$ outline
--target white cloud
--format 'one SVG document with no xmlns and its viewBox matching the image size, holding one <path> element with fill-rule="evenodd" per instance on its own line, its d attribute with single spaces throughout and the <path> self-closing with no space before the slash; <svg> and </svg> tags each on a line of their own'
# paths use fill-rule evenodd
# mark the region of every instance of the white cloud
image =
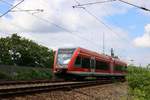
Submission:
<svg viewBox="0 0 150 100">
<path fill-rule="evenodd" d="M 73 9 L 72 6 L 76 4 L 73 0 L 37 0 L 26 0 L 21 4 L 15 9 L 13 10 L 21 10 L 19 9 L 27 10 L 42 9 L 45 11 L 43 12 L 35 13 L 35 15 L 29 14 L 31 13 L 21 12 L 16 12 L 10 13 L 8 14 L 12 17 L 11 18 L 3 17 L 4 18 L 0 20 L 1 21 L 0 26 L 0 31 L 1 33 L 5 32 L 12 33 L 18 33 L 22 36 L 24 36 L 28 38 L 33 39 L 47 45 L 49 47 L 59 47 L 63 45 L 68 45 L 69 41 L 69 47 L 70 45 L 75 46 L 83 46 L 87 48 L 91 48 L 95 47 L 94 51 L 98 47 L 96 46 L 91 44 L 93 43 L 101 47 L 102 43 L 102 33 L 103 33 L 107 34 L 105 35 L 107 40 L 106 45 L 111 48 L 112 44 L 117 48 L 124 48 L 122 44 L 125 44 L 123 40 L 117 38 L 119 38 L 117 36 L 103 25 L 98 22 L 91 16 L 87 14 L 84 10 L 80 9 Z M 121 13 L 124 13 L 127 8 L 122 6 L 121 8 L 120 6 L 116 7 L 110 3 L 108 4 L 102 4 L 101 6 L 97 5 L 88 7 L 90 11 L 94 14 L 100 19 L 103 20 L 101 19 L 105 16 Z M 119 35 L 123 37 L 127 37 L 127 32 L 117 27 L 113 26 L 112 25 L 112 29 L 113 29 L 120 34 Z M 73 33 L 68 33 L 56 27 L 51 22 L 61 26 L 71 31 L 73 31 Z M 85 0 L 78 0 L 82 3 L 83 2 L 88 2 Z M 15 4 L 21 0 L 15 0 L 14 3 Z M 91 42 L 90 45 L 86 42 Z M 67 41 L 67 42 L 61 42 L 63 41 Z"/>
<path fill-rule="evenodd" d="M 71 7 L 75 4 L 74 0 L 25 0 L 22 4 L 17 7 L 20 9 L 14 9 L 17 10 L 21 9 L 26 10 L 42 9 L 45 11 L 43 12 L 34 13 L 33 15 L 25 12 L 15 12 L 9 13 L 10 17 L 4 16 L 4 17 L 0 19 L 0 35 L 2 36 L 6 36 L 5 32 L 6 33 L 17 33 L 22 36 L 33 40 L 50 48 L 69 47 L 78 47 L 78 46 L 86 48 L 97 51 L 102 51 L 102 35 L 104 32 L 105 36 L 105 40 L 106 52 L 109 53 L 109 50 L 112 46 L 118 54 L 124 56 L 122 57 L 126 57 L 127 55 L 125 50 L 128 48 L 129 50 L 130 42 L 131 41 L 127 42 L 126 39 L 130 40 L 129 39 L 129 37 L 126 31 L 118 27 L 111 25 L 105 19 L 104 21 L 104 17 L 118 14 L 122 14 L 127 13 L 130 8 L 131 7 L 127 5 L 122 3 L 108 3 L 97 5 L 92 6 L 88 6 L 87 9 L 89 10 L 100 19 L 102 20 L 110 26 L 112 27 L 112 29 L 117 33 L 114 33 L 107 28 L 102 24 L 101 24 L 95 20 L 92 16 L 88 15 L 84 10 L 77 8 L 79 9 L 74 9 Z M 63 27 L 71 31 L 72 31 L 72 33 L 68 33 L 52 24 L 50 23 L 54 23 Z M 77 0 L 83 3 L 89 2 L 93 1 L 94 0 Z M 15 0 L 14 3 L 15 4 L 21 0 Z M 130 0 L 131 3 L 134 0 Z M 43 19 L 41 20 L 42 17 Z"/>
<path fill-rule="evenodd" d="M 50 23 L 54 23 L 62 26 L 65 28 L 72 30 L 81 30 L 78 28 L 81 28 L 87 26 L 93 28 L 95 24 L 92 17 L 87 14 L 86 12 L 81 9 L 73 9 L 72 6 L 76 4 L 74 1 L 74 0 L 40 0 L 26 0 L 15 9 L 13 10 L 21 10 L 19 9 L 27 10 L 42 9 L 45 11 L 36 13 L 33 15 L 28 12 L 12 12 L 8 14 L 12 17 L 10 18 L 4 17 L 6 18 L 1 19 L 2 23 L 0 23 L 0 32 L 40 32 L 44 33 L 51 32 L 56 32 L 63 31 L 57 28 L 52 24 Z M 101 6 L 97 5 L 88 7 L 91 11 L 99 17 L 102 18 L 102 17 L 118 13 L 122 13 L 127 8 L 121 7 L 115 7 L 110 3 L 108 4 L 102 4 Z M 21 0 L 15 0 L 14 3 L 15 4 L 19 2 Z M 79 2 L 86 2 L 86 0 L 82 0 Z M 46 21 L 41 20 L 41 18 L 46 19 Z"/>
<path fill-rule="evenodd" d="M 138 37 L 134 40 L 134 45 L 138 47 L 150 47 L 150 24 L 147 24 L 145 27 L 145 33 L 142 35 L 144 36 Z"/>
</svg>

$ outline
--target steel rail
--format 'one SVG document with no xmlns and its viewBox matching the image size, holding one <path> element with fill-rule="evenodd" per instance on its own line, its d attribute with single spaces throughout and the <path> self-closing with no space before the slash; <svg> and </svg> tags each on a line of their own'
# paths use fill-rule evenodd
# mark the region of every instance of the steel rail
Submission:
<svg viewBox="0 0 150 100">
<path fill-rule="evenodd" d="M 18 81 L 5 81 L 1 80 L 0 82 L 0 86 L 7 85 L 13 85 L 26 84 L 32 84 L 36 83 L 34 84 L 41 83 L 49 83 L 52 82 L 50 83 L 59 82 L 64 82 L 64 80 L 34 80 L 22 81 L 24 80 L 20 81 L 22 80 Z"/>
<path fill-rule="evenodd" d="M 43 83 L 39 84 L 41 83 L 34 84 L 36 83 L 32 84 L 25 85 L 23 84 L 15 85 L 11 85 L 7 86 L 7 85 L 0 86 L 0 97 L 7 97 L 14 96 L 22 94 L 28 95 L 29 93 L 33 93 L 47 91 L 62 90 L 71 90 L 71 89 L 83 87 L 96 85 L 105 84 L 112 83 L 112 81 L 108 81 L 104 80 L 106 81 L 87 81 L 71 82 L 64 82 L 48 83 Z"/>
</svg>

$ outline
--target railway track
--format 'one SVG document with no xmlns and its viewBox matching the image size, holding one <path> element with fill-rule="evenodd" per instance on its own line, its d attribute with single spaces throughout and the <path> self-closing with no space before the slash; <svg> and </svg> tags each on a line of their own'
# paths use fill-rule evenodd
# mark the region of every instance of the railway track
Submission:
<svg viewBox="0 0 150 100">
<path fill-rule="evenodd" d="M 64 82 L 64 80 L 33 80 L 29 81 L 0 81 L 0 86 L 9 85 L 13 85 L 26 84 L 31 84 L 44 83 L 48 83 L 52 82 L 50 83 L 60 82 Z"/>
<path fill-rule="evenodd" d="M 30 93 L 34 93 L 48 91 L 63 90 L 70 90 L 76 88 L 84 87 L 86 86 L 90 86 L 102 84 L 111 83 L 111 81 L 107 81 L 106 80 L 102 81 L 78 81 L 78 82 L 76 81 L 72 82 L 74 81 L 70 82 L 54 82 L 48 81 L 42 82 L 44 81 L 40 82 L 24 82 L 26 81 L 22 82 L 18 82 L 18 85 L 17 82 L 13 82 L 13 84 L 7 84 L 3 85 L 5 84 L 0 85 L 0 97 L 6 97 L 10 96 L 8 97 L 12 96 L 21 95 L 21 94 L 26 95 Z"/>
</svg>

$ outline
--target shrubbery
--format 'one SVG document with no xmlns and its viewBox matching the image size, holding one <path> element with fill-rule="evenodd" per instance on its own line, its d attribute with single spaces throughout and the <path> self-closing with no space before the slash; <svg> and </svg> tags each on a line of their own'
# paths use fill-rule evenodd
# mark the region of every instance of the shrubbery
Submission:
<svg viewBox="0 0 150 100">
<path fill-rule="evenodd" d="M 139 67 L 129 66 L 128 69 L 128 74 L 127 78 L 129 86 L 129 93 L 133 99 L 138 100 L 150 100 L 150 69 Z"/>
<path fill-rule="evenodd" d="M 43 80 L 41 79 L 45 80 L 53 78 L 52 77 L 52 73 L 50 69 L 48 68 L 40 68 L 24 67 L 8 66 L 4 66 L 6 67 L 1 68 L 3 67 L 0 67 L 0 80 Z"/>
<path fill-rule="evenodd" d="M 54 54 L 52 50 L 42 45 L 40 45 L 33 41 L 19 36 L 17 34 L 13 34 L 10 36 L 4 37 L 0 37 L 0 80 L 29 80 L 46 79 L 50 79 L 52 76 L 50 69 L 53 66 Z M 26 66 L 27 67 L 22 67 L 22 66 Z"/>
<path fill-rule="evenodd" d="M 26 71 L 18 71 L 16 75 L 13 77 L 11 78 L 14 80 L 38 80 L 47 79 L 51 79 L 52 74 L 51 76 L 50 72 L 46 71 L 43 71 L 31 69 L 32 70 Z"/>
<path fill-rule="evenodd" d="M 0 79 L 3 80 L 10 80 L 11 78 L 11 76 L 4 72 L 0 71 Z"/>
</svg>

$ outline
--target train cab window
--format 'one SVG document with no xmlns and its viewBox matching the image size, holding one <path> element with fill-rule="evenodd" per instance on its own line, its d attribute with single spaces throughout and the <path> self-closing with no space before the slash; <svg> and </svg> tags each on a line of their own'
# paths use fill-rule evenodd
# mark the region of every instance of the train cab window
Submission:
<svg viewBox="0 0 150 100">
<path fill-rule="evenodd" d="M 88 58 L 84 58 L 83 56 L 82 61 L 82 67 L 85 68 L 90 68 L 90 59 Z"/>
<path fill-rule="evenodd" d="M 70 61 L 73 54 L 75 50 L 74 48 L 67 48 L 65 49 L 58 49 L 57 62 L 59 65 L 67 65 Z"/>
<path fill-rule="evenodd" d="M 76 59 L 75 64 L 75 66 L 80 67 L 82 66 L 82 59 L 79 55 Z"/>
<path fill-rule="evenodd" d="M 109 63 L 101 61 L 96 60 L 96 69 L 105 70 L 109 70 Z"/>
</svg>

